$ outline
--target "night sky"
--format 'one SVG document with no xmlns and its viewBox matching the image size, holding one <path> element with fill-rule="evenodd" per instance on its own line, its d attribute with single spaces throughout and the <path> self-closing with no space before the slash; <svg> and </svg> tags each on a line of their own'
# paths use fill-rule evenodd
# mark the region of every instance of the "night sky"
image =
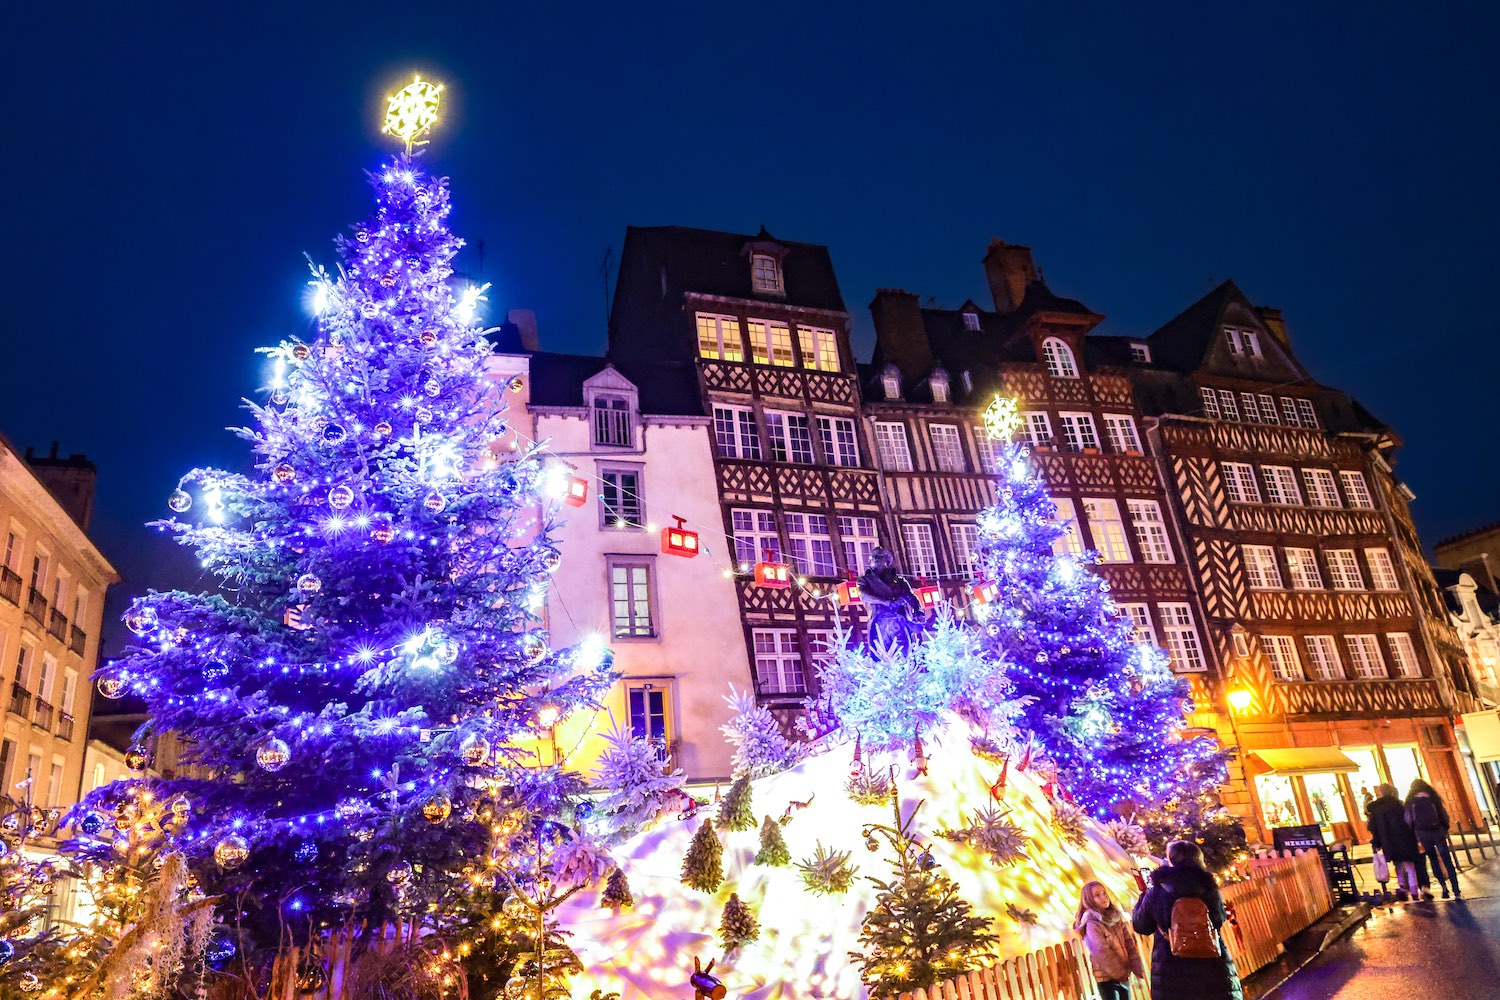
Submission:
<svg viewBox="0 0 1500 1000">
<path fill-rule="evenodd" d="M 370 208 L 363 175 L 392 149 L 377 133 L 384 95 L 419 73 L 446 83 L 447 115 L 425 162 L 454 180 L 454 229 L 471 242 L 461 267 L 492 282 L 490 316 L 534 308 L 545 349 L 597 353 L 605 347 L 601 261 L 631 223 L 755 231 L 830 245 L 863 358 L 873 342 L 866 307 L 876 287 L 901 286 L 953 307 L 970 297 L 988 306 L 979 259 L 991 235 L 1032 245 L 1052 287 L 1108 316 L 1103 332 L 1145 335 L 1228 276 L 1255 301 L 1284 309 L 1296 351 L 1319 381 L 1349 390 L 1405 437 L 1399 469 L 1419 497 L 1415 508 L 1426 542 L 1500 518 L 1495 421 L 1500 148 L 1495 71 L 1500 9 L 1493 5 L 1346 4 L 1341 11 L 1231 12 L 1216 4 L 1083 5 L 1061 15 L 1044 4 L 781 4 L 369 3 L 354 4 L 8 4 L 0 19 L 11 88 L 5 127 L 1 431 L 17 444 L 86 452 L 101 469 L 94 535 L 127 577 L 114 602 L 153 584 L 184 582 L 143 522 L 159 515 L 178 477 L 196 464 L 243 465 L 247 453 L 221 428 L 244 420 L 237 402 L 262 383 L 254 348 L 306 330 L 303 251 L 332 263 L 332 237 Z"/>
</svg>

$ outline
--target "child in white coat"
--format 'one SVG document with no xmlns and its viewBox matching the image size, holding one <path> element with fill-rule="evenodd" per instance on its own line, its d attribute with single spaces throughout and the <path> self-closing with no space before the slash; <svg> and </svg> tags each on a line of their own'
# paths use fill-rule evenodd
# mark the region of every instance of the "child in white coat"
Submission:
<svg viewBox="0 0 1500 1000">
<path fill-rule="evenodd" d="M 1129 978 L 1133 975 L 1145 979 L 1145 972 L 1136 937 L 1129 920 L 1111 898 L 1105 886 L 1099 881 L 1090 881 L 1083 886 L 1074 928 L 1082 937 L 1089 955 L 1102 1000 L 1130 1000 Z"/>
</svg>

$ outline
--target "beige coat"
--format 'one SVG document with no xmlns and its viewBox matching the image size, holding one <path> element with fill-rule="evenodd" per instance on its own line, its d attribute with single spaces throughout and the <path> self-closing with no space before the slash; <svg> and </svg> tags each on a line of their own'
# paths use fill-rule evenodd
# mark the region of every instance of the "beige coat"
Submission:
<svg viewBox="0 0 1500 1000">
<path fill-rule="evenodd" d="M 1132 974 L 1145 980 L 1144 968 L 1135 936 L 1128 919 L 1123 917 L 1112 925 L 1107 925 L 1098 911 L 1086 908 L 1074 927 L 1082 937 L 1088 952 L 1096 980 L 1103 981 L 1126 982 Z"/>
</svg>

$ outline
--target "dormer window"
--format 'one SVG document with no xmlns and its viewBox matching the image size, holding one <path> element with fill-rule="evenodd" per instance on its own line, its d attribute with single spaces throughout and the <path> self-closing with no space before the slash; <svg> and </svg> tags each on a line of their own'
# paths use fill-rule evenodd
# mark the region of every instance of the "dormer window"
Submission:
<svg viewBox="0 0 1500 1000">
<path fill-rule="evenodd" d="M 966 394 L 972 394 L 973 390 L 973 380 L 971 372 L 965 369 L 961 374 L 961 380 Z"/>
<path fill-rule="evenodd" d="M 896 400 L 901 398 L 901 379 L 899 371 L 892 365 L 885 368 L 882 374 L 882 386 L 885 400 Z"/>
<path fill-rule="evenodd" d="M 629 401 L 622 397 L 599 395 L 592 400 L 592 429 L 593 443 L 598 446 L 631 447 L 631 418 Z"/>
<path fill-rule="evenodd" d="M 1053 337 L 1045 339 L 1042 344 L 1044 361 L 1048 372 L 1051 376 L 1059 378 L 1078 378 L 1079 374 L 1074 355 L 1070 347 L 1060 339 Z"/>
<path fill-rule="evenodd" d="M 756 253 L 751 255 L 752 284 L 755 291 L 779 294 L 784 292 L 780 261 L 772 255 Z"/>
<path fill-rule="evenodd" d="M 637 387 L 610 365 L 583 382 L 583 399 L 589 425 L 589 438 L 591 447 L 609 449 L 635 449 L 635 429 L 639 421 L 639 393 Z"/>
<path fill-rule="evenodd" d="M 934 403 L 948 403 L 950 396 L 950 387 L 948 375 L 942 368 L 934 370 L 929 378 L 929 385 Z"/>
<path fill-rule="evenodd" d="M 964 326 L 966 330 L 976 332 L 980 330 L 980 316 L 976 313 L 967 311 L 962 314 Z"/>
<path fill-rule="evenodd" d="M 1229 327 L 1225 327 L 1224 331 L 1226 342 L 1232 355 L 1254 358 L 1262 358 L 1262 354 L 1258 338 L 1258 333 L 1252 330 Z"/>
<path fill-rule="evenodd" d="M 1130 343 L 1130 349 L 1132 360 L 1138 363 L 1151 363 L 1151 356 L 1149 346 L 1142 342 L 1134 341 Z"/>
</svg>

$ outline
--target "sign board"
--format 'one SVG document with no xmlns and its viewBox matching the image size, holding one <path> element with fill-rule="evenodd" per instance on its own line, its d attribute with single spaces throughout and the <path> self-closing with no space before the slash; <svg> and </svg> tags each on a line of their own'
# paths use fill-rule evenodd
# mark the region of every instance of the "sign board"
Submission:
<svg viewBox="0 0 1500 1000">
<path fill-rule="evenodd" d="M 1272 829 L 1274 846 L 1277 852 L 1313 849 L 1326 854 L 1326 845 L 1322 828 L 1316 824 L 1299 826 L 1277 827 Z"/>
<path fill-rule="evenodd" d="M 1483 712 L 1467 713 L 1462 716 L 1463 726 L 1469 745 L 1473 753 L 1475 761 L 1481 763 L 1500 759 L 1500 712 L 1492 710 Z"/>
</svg>

